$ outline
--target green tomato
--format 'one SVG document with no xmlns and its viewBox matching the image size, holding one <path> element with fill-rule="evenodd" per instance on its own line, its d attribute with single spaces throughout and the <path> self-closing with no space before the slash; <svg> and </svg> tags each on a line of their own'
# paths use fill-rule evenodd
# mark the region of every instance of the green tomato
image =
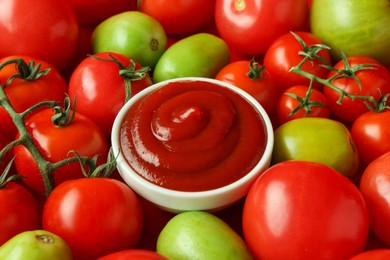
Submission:
<svg viewBox="0 0 390 260">
<path fill-rule="evenodd" d="M 5 260 L 40 260 L 44 259 L 61 260 L 71 260 L 73 259 L 71 250 L 63 239 L 56 235 L 50 232 L 43 230 L 33 230 L 31 231 L 26 231 L 18 234 L 9 240 L 0 247 L 0 259 Z"/>
<path fill-rule="evenodd" d="M 253 258 L 242 238 L 227 224 L 213 214 L 201 211 L 190 211 L 177 214 L 168 222 L 159 235 L 157 242 L 157 252 L 171 259 L 179 260 L 182 259 L 213 259 L 236 260 L 253 259 Z"/>
<path fill-rule="evenodd" d="M 319 37 L 324 43 L 331 47 L 331 52 L 335 61 L 339 60 L 341 51 L 344 51 L 347 56 L 369 56 L 385 64 L 390 64 L 390 51 L 389 47 L 390 37 L 390 15 L 389 0 L 313 0 L 312 2 L 310 16 L 310 24 L 312 33 Z"/>
<path fill-rule="evenodd" d="M 149 15 L 136 11 L 127 11 L 113 16 L 101 22 L 95 29 L 92 35 L 92 47 L 94 53 L 105 52 L 116 52 L 124 55 L 144 66 L 154 67 L 160 57 L 166 49 L 167 37 L 165 31 L 160 23 Z"/>
<path fill-rule="evenodd" d="M 278 127 L 274 133 L 274 146 L 272 162 L 273 164 L 284 161 L 291 160 L 301 160 L 322 163 L 336 170 L 347 177 L 352 178 L 357 171 L 359 163 L 358 153 L 349 131 L 343 124 L 335 120 L 324 118 L 308 118 L 301 118 L 290 121 Z"/>
<path fill-rule="evenodd" d="M 230 62 L 230 53 L 227 44 L 220 38 L 214 35 L 206 33 L 199 33 L 187 37 L 178 41 L 168 48 L 161 57 L 156 65 L 153 75 L 153 82 L 159 82 L 165 80 L 182 77 L 203 77 L 214 78 L 220 69 L 221 69 Z"/>
</svg>

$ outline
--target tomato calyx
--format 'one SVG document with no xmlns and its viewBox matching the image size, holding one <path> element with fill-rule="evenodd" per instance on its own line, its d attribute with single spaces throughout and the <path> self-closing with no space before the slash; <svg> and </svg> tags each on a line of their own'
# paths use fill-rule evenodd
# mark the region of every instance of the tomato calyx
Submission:
<svg viewBox="0 0 390 260">
<path fill-rule="evenodd" d="M 52 120 L 53 124 L 59 127 L 63 127 L 69 125 L 72 121 L 75 115 L 76 101 L 75 99 L 74 101 L 73 110 L 71 110 L 70 99 L 67 95 L 64 100 L 64 107 L 63 107 L 59 105 L 53 107 L 54 115 L 52 116 Z"/>
<path fill-rule="evenodd" d="M 42 76 L 46 75 L 50 72 L 50 68 L 47 68 L 43 70 L 41 70 L 41 63 L 35 64 L 32 60 L 27 64 L 23 59 L 19 58 L 15 58 L 6 61 L 0 64 L 0 70 L 6 66 L 10 64 L 14 64 L 16 65 L 16 69 L 18 73 L 10 77 L 7 81 L 3 86 L 3 88 L 6 88 L 14 79 L 19 78 L 23 80 L 30 81 L 36 80 Z"/>
<path fill-rule="evenodd" d="M 4 170 L 1 174 L 0 177 L 0 189 L 6 186 L 9 182 L 18 180 L 19 179 L 23 178 L 23 176 L 17 174 L 13 174 L 9 176 L 8 175 L 14 160 L 14 158 L 12 158 L 8 163 Z M 0 165 L 1 163 L 2 156 L 0 153 Z"/>
<path fill-rule="evenodd" d="M 149 66 L 144 66 L 138 69 L 135 69 L 136 65 L 136 64 L 131 58 L 130 60 L 130 64 L 127 68 L 121 63 L 110 53 L 107 55 L 112 59 L 107 59 L 91 55 L 89 56 L 99 60 L 109 62 L 113 62 L 117 64 L 119 68 L 119 75 L 124 79 L 125 83 L 125 102 L 126 102 L 130 99 L 131 95 L 131 83 L 132 81 L 136 81 L 144 79 L 148 74 L 149 71 L 151 70 Z"/>
<path fill-rule="evenodd" d="M 295 33 L 291 31 L 290 33 L 291 33 L 301 46 L 303 51 L 299 51 L 298 54 L 299 55 L 304 57 L 304 62 L 308 61 L 311 62 L 314 60 L 318 60 L 322 62 L 324 64 L 328 65 L 328 61 L 318 54 L 318 52 L 324 49 L 330 50 L 330 47 L 326 45 L 322 44 L 315 44 L 308 46 L 302 38 Z"/>
<path fill-rule="evenodd" d="M 259 67 L 258 61 L 257 63 L 254 58 L 252 58 L 248 66 L 249 66 L 249 70 L 247 74 L 246 74 L 250 79 L 255 80 L 259 80 L 263 78 L 264 77 L 264 73 L 263 72 L 265 68 L 265 66 Z"/>
</svg>

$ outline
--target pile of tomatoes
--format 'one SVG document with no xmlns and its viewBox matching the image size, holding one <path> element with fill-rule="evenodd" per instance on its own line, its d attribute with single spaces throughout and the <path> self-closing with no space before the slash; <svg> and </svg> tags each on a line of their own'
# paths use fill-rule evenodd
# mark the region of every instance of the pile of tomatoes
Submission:
<svg viewBox="0 0 390 260">
<path fill-rule="evenodd" d="M 353 2 L 345 0 L 190 0 L 186 1 L 124 0 L 60 0 L 1 0 L 0 5 L 0 106 L 0 174 L 0 246 L 22 232 L 43 229 L 59 236 L 70 249 L 74 259 L 120 259 L 118 255 L 109 257 L 110 253 L 143 254 L 146 259 L 165 259 L 156 250 L 156 242 L 161 230 L 175 214 L 158 208 L 136 194 L 124 183 L 116 170 L 110 149 L 110 133 L 115 116 L 127 100 L 152 84 L 170 78 L 190 76 L 208 77 L 231 83 L 251 94 L 266 110 L 275 127 L 275 144 L 272 164 L 256 181 L 246 197 L 229 207 L 213 214 L 227 223 L 245 242 L 255 259 L 370 259 L 375 255 L 390 255 L 390 206 L 388 195 L 390 184 L 390 113 L 387 99 L 390 94 L 390 52 L 381 46 L 390 39 L 390 28 L 376 24 L 390 19 L 387 0 Z M 367 11 L 361 16 L 364 26 L 355 19 L 347 19 L 360 10 Z M 344 22 L 333 26 L 341 16 Z M 317 17 L 331 17 L 323 21 Z"/>
</svg>

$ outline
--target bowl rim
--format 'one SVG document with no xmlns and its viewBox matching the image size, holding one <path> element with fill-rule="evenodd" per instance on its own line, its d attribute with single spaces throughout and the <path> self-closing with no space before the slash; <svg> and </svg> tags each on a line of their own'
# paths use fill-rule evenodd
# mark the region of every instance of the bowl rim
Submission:
<svg viewBox="0 0 390 260">
<path fill-rule="evenodd" d="M 126 181 L 122 171 L 130 172 L 131 178 L 136 181 L 135 185 L 141 185 L 148 190 L 152 190 L 160 195 L 172 197 L 191 198 L 202 198 L 212 196 L 218 196 L 235 189 L 254 179 L 264 167 L 268 167 L 270 159 L 272 155 L 274 140 L 273 126 L 269 117 L 265 110 L 256 99 L 246 92 L 238 87 L 226 82 L 210 78 L 200 77 L 180 77 L 155 83 L 139 92 L 135 95 L 126 103 L 123 106 L 118 113 L 113 124 L 111 136 L 111 143 L 114 155 L 117 159 L 117 167 L 120 174 L 127 184 L 131 187 L 134 187 Z M 134 171 L 128 163 L 121 152 L 120 143 L 120 129 L 124 118 L 132 105 L 144 96 L 172 82 L 176 82 L 178 81 L 203 81 L 219 85 L 223 87 L 231 89 L 240 95 L 253 105 L 256 111 L 258 111 L 264 123 L 267 140 L 264 152 L 261 158 L 252 169 L 251 171 L 241 178 L 225 186 L 213 189 L 202 191 L 186 191 L 174 190 L 163 187 L 153 183 L 147 180 Z M 138 195 L 144 197 L 142 193 Z M 135 191 L 139 190 L 139 186 Z"/>
</svg>

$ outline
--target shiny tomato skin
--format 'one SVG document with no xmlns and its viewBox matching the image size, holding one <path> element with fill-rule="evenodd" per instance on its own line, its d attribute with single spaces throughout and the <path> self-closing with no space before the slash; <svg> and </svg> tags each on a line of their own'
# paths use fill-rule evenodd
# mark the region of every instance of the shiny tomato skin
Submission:
<svg viewBox="0 0 390 260">
<path fill-rule="evenodd" d="M 277 124 L 280 125 L 297 118 L 305 117 L 306 111 L 302 108 L 295 113 L 291 115 L 289 115 L 295 108 L 299 106 L 300 102 L 297 100 L 287 95 L 287 93 L 293 94 L 299 97 L 304 98 L 309 88 L 308 86 L 302 85 L 298 85 L 287 88 L 280 96 L 277 101 L 276 106 L 276 112 Z M 306 117 L 315 117 L 330 118 L 330 111 L 327 105 L 327 101 L 325 97 L 321 91 L 317 89 L 313 88 L 309 99 L 312 102 L 316 102 L 326 105 L 324 106 L 310 106 L 311 112 Z"/>
<path fill-rule="evenodd" d="M 95 23 L 100 22 L 116 14 L 123 12 L 132 10 L 136 10 L 137 6 L 137 0 L 117 0 L 113 1 L 109 0 L 85 0 L 81 1 L 77 0 L 66 0 L 66 1 L 74 11 L 80 24 L 84 24 Z"/>
<path fill-rule="evenodd" d="M 151 250 L 141 249 L 128 249 L 126 250 L 120 251 L 109 254 L 99 258 L 96 260 L 167 260 L 169 259 L 160 254 L 156 252 Z"/>
<path fill-rule="evenodd" d="M 83 178 L 75 180 L 70 180 L 61 184 L 55 188 L 49 196 L 43 208 L 42 223 L 42 228 L 56 234 L 61 237 L 67 242 L 71 249 L 75 260 L 92 260 L 117 251 L 134 248 L 138 240 L 142 230 L 142 214 L 140 204 L 137 196 L 127 185 L 120 181 L 109 178 Z"/>
<path fill-rule="evenodd" d="M 36 65 L 41 64 L 41 70 L 50 69 L 49 73 L 40 77 L 35 80 L 25 80 L 17 78 L 12 81 L 12 83 L 5 88 L 5 92 L 12 105 L 16 112 L 22 112 L 32 106 L 42 101 L 55 101 L 63 103 L 67 90 L 67 82 L 57 68 L 45 61 L 29 56 L 7 56 L 0 60 L 1 63 L 17 58 L 23 59 L 27 64 L 32 60 Z M 8 113 L 3 107 L 0 107 L 0 134 L 9 139 L 13 139 L 17 133 L 17 130 Z M 7 80 L 12 76 L 18 73 L 14 64 L 9 64 L 0 70 L 0 84 L 4 85 Z"/>
<path fill-rule="evenodd" d="M 386 248 L 382 248 L 384 249 L 374 249 L 365 251 L 358 254 L 349 259 L 350 260 L 383 260 L 390 259 L 390 249 Z"/>
<path fill-rule="evenodd" d="M 12 55 L 25 55 L 35 57 L 46 61 L 61 70 L 69 66 L 75 57 L 77 50 L 79 38 L 79 26 L 74 12 L 65 1 L 39 0 L 41 1 L 19 0 L 3 0 L 0 4 L 0 34 L 4 40 L 0 41 L 0 58 Z"/>
<path fill-rule="evenodd" d="M 81 114 L 76 112 L 74 119 L 68 126 L 60 127 L 55 126 L 50 119 L 53 114 L 52 109 L 45 109 L 34 114 L 26 120 L 26 127 L 38 148 L 45 158 L 47 160 L 53 163 L 76 155 L 68 153 L 71 151 L 77 151 L 80 156 L 87 156 L 91 158 L 96 155 L 100 155 L 98 163 L 105 162 L 108 151 L 108 143 L 101 129 L 90 119 Z M 41 174 L 35 161 L 30 152 L 23 145 L 19 145 L 14 148 L 15 161 L 15 167 L 18 173 L 25 177 L 21 181 L 28 187 L 39 194 L 45 194 L 45 189 Z M 66 180 L 84 177 L 79 162 L 73 162 L 56 169 L 54 172 L 54 180 L 56 185 Z"/>
<path fill-rule="evenodd" d="M 351 129 L 351 134 L 354 141 L 358 150 L 361 161 L 367 165 L 375 159 L 387 152 L 390 151 L 390 110 L 386 110 L 378 113 L 377 112 L 369 111 L 363 114 L 357 118 L 353 123 Z"/>
<path fill-rule="evenodd" d="M 274 40 L 279 36 L 290 31 L 297 31 L 302 29 L 305 25 L 308 14 L 308 8 L 306 0 L 284 0 L 280 1 L 266 0 L 251 0 L 247 1 L 225 0 L 216 0 L 215 13 L 215 21 L 218 32 L 222 38 L 234 49 L 240 53 L 255 55 L 259 55 L 264 54 Z"/>
<path fill-rule="evenodd" d="M 298 53 L 304 49 L 290 31 L 278 37 L 271 45 L 266 52 L 264 58 L 264 64 L 273 78 L 278 87 L 283 90 L 295 85 L 309 85 L 310 81 L 309 79 L 290 71 L 291 67 L 298 65 L 304 57 Z M 312 59 L 312 62 L 308 61 L 302 66 L 302 70 L 307 72 L 320 78 L 325 78 L 329 72 L 329 70 L 323 67 L 324 63 L 317 59 Z M 295 32 L 305 43 L 308 47 L 317 44 L 323 44 L 323 42 L 315 35 L 309 32 L 301 31 Z M 329 50 L 323 49 L 317 53 L 323 59 L 330 65 L 331 63 L 331 58 Z M 321 88 L 321 84 L 314 81 L 313 86 L 319 90 Z"/>
<path fill-rule="evenodd" d="M 266 68 L 263 69 L 262 74 L 256 79 L 251 79 L 247 74 L 250 70 L 250 60 L 241 60 L 239 61 L 231 62 L 220 70 L 215 77 L 215 79 L 223 81 L 229 83 L 238 87 L 250 94 L 252 96 L 261 104 L 268 114 L 272 114 L 274 110 L 275 105 L 279 92 L 274 83 L 269 73 Z M 259 68 L 263 67 L 259 63 Z"/>
<path fill-rule="evenodd" d="M 116 116 L 119 111 L 125 103 L 125 80 L 119 74 L 120 68 L 116 63 L 108 61 L 103 61 L 98 59 L 111 59 L 110 54 L 125 67 L 130 66 L 130 59 L 122 54 L 106 52 L 101 52 L 85 58 L 75 69 L 71 75 L 69 83 L 69 87 L 68 93 L 71 100 L 76 99 L 76 108 L 78 112 L 90 118 L 96 122 L 103 131 L 107 138 L 110 136 L 113 123 Z M 152 84 L 151 79 L 147 73 L 145 78 L 140 80 L 131 81 L 131 97 L 140 91 Z M 142 67 L 136 62 L 135 70 L 139 69 Z"/>
<path fill-rule="evenodd" d="M 198 31 L 210 23 L 214 17 L 215 0 L 188 0 L 184 1 L 178 0 L 162 0 L 158 1 L 152 0 L 141 0 L 139 8 L 140 11 L 151 16 L 160 22 L 167 34 L 178 35 L 188 35 Z"/>
<path fill-rule="evenodd" d="M 390 185 L 390 152 L 388 152 L 373 161 L 365 168 L 360 181 L 360 190 L 366 202 L 370 218 L 370 225 L 371 229 L 377 237 L 383 241 L 388 245 L 390 245 L 390 227 L 389 223 L 390 213 L 390 203 L 388 197 L 388 192 Z"/>
<path fill-rule="evenodd" d="M 363 198 L 356 186 L 346 178 L 334 170 L 322 164 L 302 161 L 289 161 L 270 166 L 255 182 L 248 193 L 243 210 L 243 231 L 245 239 L 256 259 L 347 259 L 363 250 L 368 236 L 369 226 L 367 209 Z"/>
<path fill-rule="evenodd" d="M 1 228 L 0 237 L 0 246 L 14 236 L 24 231 L 35 230 L 40 228 L 40 213 L 37 202 L 31 192 L 21 185 L 12 181 L 7 183 L 4 187 L 0 188 L 0 230 Z"/>
<path fill-rule="evenodd" d="M 371 96 L 378 100 L 379 100 L 380 96 L 390 93 L 390 75 L 385 66 L 372 58 L 364 56 L 350 56 L 346 59 L 351 67 L 363 64 L 371 64 L 374 69 L 366 69 L 355 72 L 354 75 L 360 80 L 361 88 L 359 86 L 357 82 L 351 77 L 340 78 L 332 80 L 332 84 L 338 88 L 350 94 L 362 96 Z M 329 87 L 323 86 L 323 92 L 327 99 L 332 114 L 338 119 L 347 123 L 351 123 L 359 116 L 369 110 L 361 99 L 357 99 L 353 100 L 345 96 L 342 99 L 342 104 L 335 103 L 339 100 L 340 94 Z M 336 69 L 345 69 L 344 62 L 339 60 L 333 67 Z M 329 71 L 328 78 L 332 77 L 337 72 L 333 71 Z"/>
</svg>

